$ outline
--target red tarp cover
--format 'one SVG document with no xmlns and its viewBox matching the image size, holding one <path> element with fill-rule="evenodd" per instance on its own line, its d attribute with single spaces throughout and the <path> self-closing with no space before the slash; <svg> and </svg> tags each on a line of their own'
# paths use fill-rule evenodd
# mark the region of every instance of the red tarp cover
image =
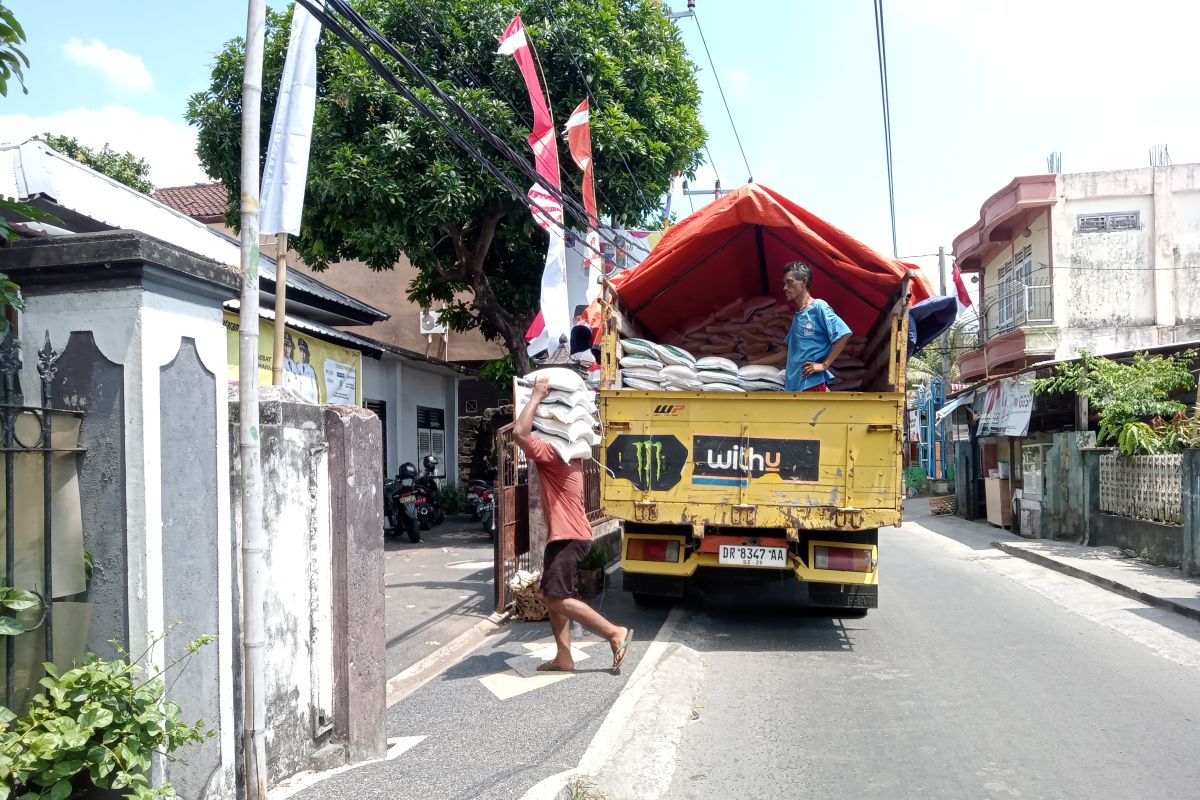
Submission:
<svg viewBox="0 0 1200 800">
<path fill-rule="evenodd" d="M 812 295 L 828 302 L 858 336 L 867 334 L 908 270 L 916 274 L 911 286 L 913 304 L 933 296 L 933 290 L 917 266 L 886 257 L 763 185 L 748 184 L 699 210 L 670 229 L 643 262 L 612 280 L 617 295 L 652 337 L 662 338 L 690 319 L 713 311 L 738 298 L 770 295 L 783 302 L 782 267 L 792 260 L 802 260 L 813 268 Z"/>
</svg>

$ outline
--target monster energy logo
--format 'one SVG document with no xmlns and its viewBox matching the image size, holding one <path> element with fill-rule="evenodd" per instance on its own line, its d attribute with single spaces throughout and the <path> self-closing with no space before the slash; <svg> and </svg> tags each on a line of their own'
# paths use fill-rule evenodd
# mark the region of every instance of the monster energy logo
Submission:
<svg viewBox="0 0 1200 800">
<path fill-rule="evenodd" d="M 607 446 L 605 452 L 605 465 L 613 479 L 630 481 L 639 491 L 668 491 L 680 482 L 684 466 L 688 463 L 688 450 L 677 437 L 669 435 L 651 436 L 619 434 Z"/>
<path fill-rule="evenodd" d="M 637 460 L 638 477 L 644 485 L 651 486 L 661 480 L 664 462 L 663 457 L 663 442 L 648 439 L 639 441 L 634 444 Z"/>
</svg>

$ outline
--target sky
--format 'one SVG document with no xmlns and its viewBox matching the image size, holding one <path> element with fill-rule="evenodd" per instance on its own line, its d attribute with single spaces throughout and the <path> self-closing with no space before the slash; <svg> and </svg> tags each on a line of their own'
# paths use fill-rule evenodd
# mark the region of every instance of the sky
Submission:
<svg viewBox="0 0 1200 800">
<path fill-rule="evenodd" d="M 1200 4 L 1177 0 L 884 0 L 899 254 L 931 270 L 937 259 L 928 257 L 976 221 L 983 201 L 1018 175 L 1044 173 L 1049 152 L 1061 151 L 1065 173 L 1147 166 L 1150 146 L 1167 144 L 1174 163 L 1200 161 L 1200 82 L 1195 66 L 1195 31 L 1200 30 Z M 725 190 L 754 178 L 887 254 L 892 246 L 873 8 L 869 0 L 696 0 L 696 11 L 713 57 L 710 66 L 695 18 L 677 21 L 689 53 L 698 66 L 712 161 L 701 168 L 691 188 L 711 188 L 718 174 Z M 148 158 L 157 187 L 206 180 L 194 154 L 195 134 L 182 119 L 189 95 L 206 87 L 213 57 L 226 40 L 244 34 L 246 0 L 120 0 L 9 0 L 29 36 L 28 96 L 13 87 L 0 105 L 0 142 L 18 141 L 42 130 L 71 135 L 92 146 L 107 144 Z M 716 86 L 719 78 L 750 165 L 746 168 Z M 690 211 L 689 200 L 677 194 L 672 207 L 681 215 Z M 678 11 L 687 0 L 665 0 Z M 708 198 L 691 197 L 698 209 Z"/>
</svg>

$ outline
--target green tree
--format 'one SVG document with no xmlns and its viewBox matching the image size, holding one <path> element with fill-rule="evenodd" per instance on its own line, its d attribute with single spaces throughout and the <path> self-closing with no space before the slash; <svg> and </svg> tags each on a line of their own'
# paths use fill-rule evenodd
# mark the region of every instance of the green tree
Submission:
<svg viewBox="0 0 1200 800">
<path fill-rule="evenodd" d="M 77 161 L 92 169 L 140 192 L 148 194 L 155 189 L 149 178 L 150 166 L 146 160 L 137 156 L 130 152 L 118 153 L 107 144 L 99 150 L 84 145 L 73 137 L 46 133 L 36 138 L 52 149 Z"/>
<path fill-rule="evenodd" d="M 22 48 L 26 41 L 26 34 L 10 9 L 0 3 L 0 96 L 7 96 L 8 85 L 12 78 L 16 77 L 22 88 L 23 92 L 27 94 L 28 90 L 24 82 L 24 69 L 28 68 L 30 63 Z"/>
<path fill-rule="evenodd" d="M 1190 350 L 1163 356 L 1138 354 L 1127 364 L 1081 351 L 1079 361 L 1058 364 L 1053 376 L 1032 382 L 1033 394 L 1072 393 L 1088 398 L 1089 404 L 1099 412 L 1098 442 L 1102 443 L 1121 436 L 1124 430 L 1142 421 L 1158 419 L 1171 419 L 1186 411 L 1186 405 L 1171 398 L 1173 392 L 1193 389 L 1196 384 L 1192 369 L 1197 357 L 1196 351 Z"/>
<path fill-rule="evenodd" d="M 438 128 L 373 73 L 362 58 L 326 32 L 318 53 L 318 98 L 305 208 L 298 251 L 317 270 L 341 259 L 359 259 L 375 270 L 388 270 L 405 254 L 420 271 L 406 293 L 423 306 L 447 302 L 446 323 L 458 332 L 479 327 L 486 336 L 504 340 L 520 374 L 529 368 L 522 335 L 535 311 L 547 240 L 523 204 L 513 198 Z M 582 73 L 596 98 L 590 119 L 601 213 L 620 225 L 645 219 L 668 189 L 672 170 L 693 174 L 706 138 L 698 113 L 700 92 L 681 38 L 657 0 L 530 0 L 522 5 L 522 18 L 539 57 L 558 129 L 587 93 Z M 354 6 L 476 117 L 529 160 L 529 101 L 513 58 L 495 54 L 497 38 L 515 11 L 509 0 L 360 0 Z M 199 128 L 198 154 L 207 171 L 230 188 L 229 222 L 236 222 L 235 198 L 239 197 L 240 97 L 245 43 L 234 39 L 217 55 L 210 88 L 191 97 L 186 119 Z M 268 15 L 262 117 L 264 154 L 288 37 L 289 13 Z M 560 145 L 564 188 L 578 196 L 579 174 Z M 427 91 L 416 93 L 449 119 L 449 112 Z M 500 166 L 519 186 L 530 182 L 511 167 Z M 393 65 L 400 78 L 413 85 L 399 65 Z M 478 143 L 498 165 L 500 157 Z"/>
</svg>

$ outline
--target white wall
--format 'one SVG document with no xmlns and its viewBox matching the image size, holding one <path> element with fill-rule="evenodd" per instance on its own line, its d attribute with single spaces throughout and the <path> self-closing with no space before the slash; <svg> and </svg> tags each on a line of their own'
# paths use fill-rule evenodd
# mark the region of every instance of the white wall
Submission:
<svg viewBox="0 0 1200 800">
<path fill-rule="evenodd" d="M 442 468 L 449 486 L 456 486 L 458 469 L 457 402 L 457 378 L 441 370 L 423 368 L 420 363 L 387 354 L 382 360 L 364 359 L 363 400 L 381 400 L 387 404 L 387 476 L 395 475 L 400 464 L 408 460 L 420 468 L 421 455 L 418 451 L 417 406 L 443 409 L 446 426 L 446 458 Z"/>
</svg>

